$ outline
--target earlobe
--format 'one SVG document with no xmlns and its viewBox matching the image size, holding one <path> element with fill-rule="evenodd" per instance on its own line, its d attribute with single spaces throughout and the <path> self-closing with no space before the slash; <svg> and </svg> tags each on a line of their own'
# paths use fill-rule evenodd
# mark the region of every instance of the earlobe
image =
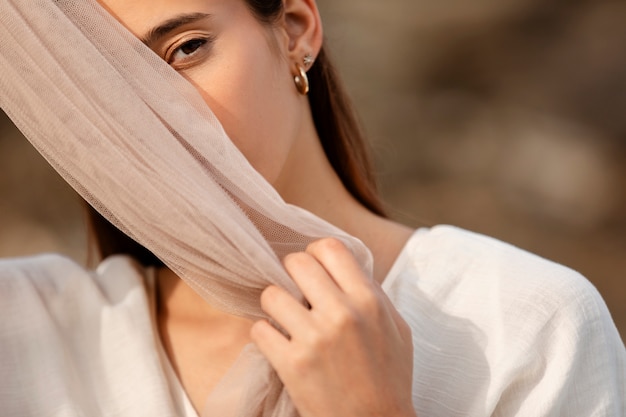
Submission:
<svg viewBox="0 0 626 417">
<path fill-rule="evenodd" d="M 314 57 L 316 56 L 321 48 L 323 35 L 321 21 L 315 0 L 284 0 L 284 28 L 288 37 L 288 45 L 287 56 L 290 61 L 298 64 L 302 64 L 303 57 L 310 56 L 305 64 L 307 70 L 308 64 L 313 62 Z"/>
</svg>

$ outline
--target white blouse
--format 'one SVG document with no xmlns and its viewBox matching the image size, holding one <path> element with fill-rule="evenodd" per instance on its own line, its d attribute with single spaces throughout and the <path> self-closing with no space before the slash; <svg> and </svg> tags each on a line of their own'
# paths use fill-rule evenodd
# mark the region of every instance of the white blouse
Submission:
<svg viewBox="0 0 626 417">
<path fill-rule="evenodd" d="M 417 230 L 400 254 L 382 286 L 411 327 L 414 340 L 414 403 L 419 416 L 626 416 L 626 351 L 603 301 L 593 286 L 576 272 L 496 240 L 448 226 Z M 105 261 L 91 273 L 68 259 L 52 254 L 35 257 L 0 261 L 0 416 L 192 416 L 196 414 L 161 348 L 146 287 L 150 291 L 150 274 L 136 265 L 130 258 L 118 256 Z"/>
<path fill-rule="evenodd" d="M 414 404 L 419 416 L 626 416 L 626 351 L 603 300 L 592 284 L 576 272 L 497 240 L 449 226 L 439 226 L 434 228 L 418 230 L 410 240 L 384 282 L 383 287 L 412 329 L 414 345 Z"/>
</svg>

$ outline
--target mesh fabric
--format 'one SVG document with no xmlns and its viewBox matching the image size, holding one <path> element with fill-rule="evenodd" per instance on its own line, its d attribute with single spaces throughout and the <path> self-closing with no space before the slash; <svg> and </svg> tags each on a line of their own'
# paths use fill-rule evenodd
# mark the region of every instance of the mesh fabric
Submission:
<svg viewBox="0 0 626 417">
<path fill-rule="evenodd" d="M 0 0 L 0 106 L 36 148 L 79 194 L 112 223 L 153 252 L 212 305 L 226 312 L 254 319 L 264 317 L 259 304 L 260 292 L 269 284 L 279 285 L 301 299 L 298 289 L 279 262 L 286 254 L 304 249 L 309 242 L 321 237 L 333 236 L 340 239 L 351 249 L 366 271 L 372 271 L 371 255 L 362 243 L 305 210 L 286 203 L 234 146 L 196 89 L 92 0 Z M 239 361 L 232 371 L 232 386 L 244 387 L 258 398 L 246 400 L 250 407 L 243 407 L 234 415 L 289 415 L 294 412 L 277 378 L 252 348 L 243 352 L 248 359 Z M 240 372 L 243 362 L 258 373 Z"/>
</svg>

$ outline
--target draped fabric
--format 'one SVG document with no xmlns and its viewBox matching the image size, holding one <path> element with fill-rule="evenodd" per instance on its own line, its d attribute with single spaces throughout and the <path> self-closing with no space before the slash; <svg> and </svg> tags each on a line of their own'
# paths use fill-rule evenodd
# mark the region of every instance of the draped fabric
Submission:
<svg viewBox="0 0 626 417">
<path fill-rule="evenodd" d="M 535 417 L 589 416 L 626 417 L 626 350 L 603 300 L 593 286 L 578 273 L 491 238 L 448 226 L 420 229 L 409 240 L 382 284 L 383 290 L 411 328 L 414 342 L 413 363 L 413 403 L 418 416 L 475 417 L 500 416 Z M 31 258 L 0 260 L 0 390 L 1 416 L 17 417 L 38 416 L 90 417 L 121 416 L 198 417 L 164 353 L 155 325 L 155 270 L 142 268 L 127 256 L 108 257 L 95 271 L 87 271 L 70 260 L 53 254 Z M 268 384 L 230 384 L 256 359 L 249 349 L 237 366 L 228 372 L 207 403 L 207 415 L 233 416 L 243 397 L 251 398 L 249 388 L 267 389 Z"/>
<path fill-rule="evenodd" d="M 112 223 L 153 252 L 212 305 L 227 312 L 254 319 L 264 317 L 259 304 L 259 293 L 269 284 L 279 285 L 301 299 L 298 289 L 279 263 L 286 254 L 304 249 L 307 244 L 320 237 L 333 236 L 343 240 L 371 276 L 372 263 L 371 254 L 361 242 L 306 211 L 285 203 L 274 189 L 253 168 L 229 139 L 218 121 L 194 87 L 123 27 L 93 0 L 0 0 L 0 106 L 38 150 L 78 193 Z M 277 377 L 259 353 L 246 351 L 225 382 L 247 389 L 246 405 L 237 415 L 287 416 L 295 413 Z"/>
</svg>

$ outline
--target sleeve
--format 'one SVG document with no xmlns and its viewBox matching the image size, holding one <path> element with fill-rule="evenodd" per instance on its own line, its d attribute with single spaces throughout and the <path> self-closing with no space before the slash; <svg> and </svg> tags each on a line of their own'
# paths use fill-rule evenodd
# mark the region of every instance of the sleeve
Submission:
<svg viewBox="0 0 626 417">
<path fill-rule="evenodd" d="M 504 391 L 493 416 L 566 416 L 570 417 L 579 416 L 617 417 L 626 416 L 626 350 L 605 303 L 593 285 L 580 275 L 557 297 L 561 301 L 537 334 L 535 343 L 527 353 L 532 358 L 528 362 L 529 366 L 523 368 Z"/>
<path fill-rule="evenodd" d="M 54 414 L 72 416 L 81 415 L 77 410 L 88 410 L 86 414 L 97 416 L 95 408 L 84 409 L 77 405 L 80 401 L 72 402 L 67 400 L 72 391 L 81 392 L 79 388 L 87 385 L 72 366 L 74 353 L 71 349 L 72 334 L 71 329 L 82 320 L 76 301 L 81 288 L 75 285 L 87 273 L 70 260 L 57 255 L 42 255 L 34 257 L 0 260 L 0 368 L 0 414 L 10 416 L 50 416 Z"/>
<path fill-rule="evenodd" d="M 141 277 L 130 258 L 115 257 L 103 263 L 95 274 L 68 259 L 52 254 L 38 257 L 0 261 L 0 380 L 0 416 L 84 417 L 117 416 L 175 416 L 170 390 L 163 371 L 156 344 L 158 336 L 153 332 L 153 324 Z"/>
</svg>

